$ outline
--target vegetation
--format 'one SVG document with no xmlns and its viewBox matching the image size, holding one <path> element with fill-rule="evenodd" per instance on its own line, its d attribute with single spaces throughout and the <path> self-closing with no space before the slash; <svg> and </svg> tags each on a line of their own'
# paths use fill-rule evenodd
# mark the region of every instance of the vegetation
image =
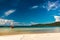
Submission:
<svg viewBox="0 0 60 40">
<path fill-rule="evenodd" d="M 54 22 L 56 23 L 45 24 L 41 24 L 31 25 L 32 26 L 60 26 L 60 22 Z"/>
</svg>

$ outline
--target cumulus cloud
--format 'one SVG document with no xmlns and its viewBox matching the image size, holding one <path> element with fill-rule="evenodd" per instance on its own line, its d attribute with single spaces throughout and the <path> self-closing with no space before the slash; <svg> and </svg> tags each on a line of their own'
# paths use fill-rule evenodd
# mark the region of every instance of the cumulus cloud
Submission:
<svg viewBox="0 0 60 40">
<path fill-rule="evenodd" d="M 4 25 L 8 26 L 12 25 L 13 26 L 17 26 L 21 24 L 19 22 L 15 22 L 14 20 L 2 19 L 0 17 L 0 25 L 2 25 L 6 26 Z"/>
<path fill-rule="evenodd" d="M 52 2 L 48 1 L 48 3 L 47 4 L 42 6 L 42 7 L 47 9 L 48 11 L 53 10 L 55 10 L 60 7 L 59 2 L 60 1 Z"/>
<path fill-rule="evenodd" d="M 55 20 L 55 22 L 60 22 L 60 16 L 54 16 Z"/>
<path fill-rule="evenodd" d="M 0 17 L 0 25 L 4 25 L 9 24 L 13 25 L 13 20 L 1 19 Z"/>
</svg>

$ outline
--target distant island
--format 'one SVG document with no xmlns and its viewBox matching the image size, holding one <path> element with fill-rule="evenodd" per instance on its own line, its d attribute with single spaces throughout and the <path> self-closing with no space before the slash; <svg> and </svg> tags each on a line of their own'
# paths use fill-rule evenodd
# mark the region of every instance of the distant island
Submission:
<svg viewBox="0 0 60 40">
<path fill-rule="evenodd" d="M 36 27 L 40 26 L 38 27 L 50 26 L 60 26 L 60 22 L 53 22 L 55 23 L 45 24 L 40 24 L 30 25 L 33 27 L 34 26 L 38 26 Z"/>
</svg>

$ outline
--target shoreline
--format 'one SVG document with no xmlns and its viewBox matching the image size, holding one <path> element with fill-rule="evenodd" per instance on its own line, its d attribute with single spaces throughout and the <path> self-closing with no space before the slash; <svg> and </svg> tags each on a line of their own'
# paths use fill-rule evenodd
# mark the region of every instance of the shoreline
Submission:
<svg viewBox="0 0 60 40">
<path fill-rule="evenodd" d="M 49 29 L 43 29 L 43 30 L 40 28 L 34 28 L 30 29 L 26 28 L 23 28 L 19 29 L 21 28 L 17 29 L 13 29 L 9 28 L 9 29 L 4 28 L 0 28 L 0 36 L 5 35 L 10 35 L 23 34 L 39 34 L 52 33 L 60 33 L 59 28 L 54 28 L 54 30 L 51 30 L 51 28 Z"/>
</svg>

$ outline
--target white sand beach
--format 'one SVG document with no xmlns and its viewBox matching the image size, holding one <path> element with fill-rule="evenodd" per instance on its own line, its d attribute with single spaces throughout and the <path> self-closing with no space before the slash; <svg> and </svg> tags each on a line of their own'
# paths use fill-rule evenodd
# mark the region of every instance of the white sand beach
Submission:
<svg viewBox="0 0 60 40">
<path fill-rule="evenodd" d="M 42 34 L 24 34 L 12 35 L 0 36 L 0 40 L 60 40 L 60 33 L 44 33 Z"/>
</svg>

